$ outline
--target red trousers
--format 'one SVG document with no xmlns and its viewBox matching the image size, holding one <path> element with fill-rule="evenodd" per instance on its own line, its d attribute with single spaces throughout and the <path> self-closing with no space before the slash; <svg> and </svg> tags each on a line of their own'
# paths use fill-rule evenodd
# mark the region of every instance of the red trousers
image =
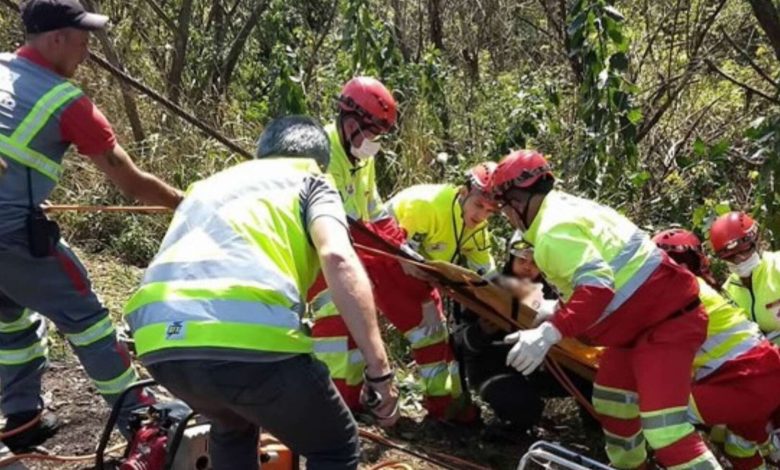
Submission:
<svg viewBox="0 0 780 470">
<path fill-rule="evenodd" d="M 605 432 L 607 453 L 616 468 L 636 468 L 646 460 L 646 444 L 654 449 L 657 460 L 665 467 L 681 466 L 688 467 L 704 462 L 713 463 L 714 458 L 688 421 L 687 411 L 691 389 L 691 370 L 695 354 L 706 337 L 707 315 L 701 306 L 691 306 L 698 296 L 698 286 L 695 278 L 685 270 L 666 258 L 657 269 L 631 297 L 609 317 L 586 332 L 586 341 L 607 347 L 601 359 L 594 386 L 593 402 Z"/>
<path fill-rule="evenodd" d="M 379 310 L 410 342 L 413 356 L 420 369 L 425 397 L 425 406 L 434 417 L 445 418 L 453 399 L 461 395 L 461 390 L 458 366 L 448 341 L 446 330 L 434 336 L 428 335 L 421 326 L 423 318 L 423 303 L 433 302 L 443 319 L 441 298 L 436 290 L 426 282 L 406 275 L 398 262 L 394 259 L 357 250 L 359 256 L 373 285 L 375 302 Z M 318 357 L 329 366 L 334 382 L 350 408 L 355 409 L 359 408 L 359 396 L 362 385 L 362 363 L 357 357 L 359 353 L 341 317 L 332 305 L 324 307 L 317 297 L 321 298 L 325 283 L 321 278 L 310 291 L 309 298 L 314 299 L 315 319 L 313 334 L 315 341 L 315 352 L 319 350 Z M 378 223 L 366 225 L 369 229 L 397 248 L 406 241 L 406 234 L 393 219 L 386 219 Z M 385 250 L 386 246 L 377 242 L 361 230 L 353 228 L 351 234 L 355 243 Z"/>
<path fill-rule="evenodd" d="M 722 366 L 711 375 L 695 383 L 692 388 L 694 417 L 704 424 L 713 425 L 726 425 L 730 433 L 735 434 L 731 443 L 728 436 L 726 443 L 726 454 L 736 470 L 750 470 L 760 467 L 764 462 L 757 449 L 769 440 L 767 424 L 780 417 L 780 351 L 768 341 L 763 343 Z"/>
</svg>

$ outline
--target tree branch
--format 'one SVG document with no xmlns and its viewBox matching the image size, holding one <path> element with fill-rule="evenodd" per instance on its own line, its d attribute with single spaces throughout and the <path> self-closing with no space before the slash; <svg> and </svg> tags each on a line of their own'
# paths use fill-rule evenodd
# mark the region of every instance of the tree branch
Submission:
<svg viewBox="0 0 780 470">
<path fill-rule="evenodd" d="M 177 30 L 176 24 L 173 21 L 164 11 L 154 0 L 144 0 L 151 8 L 160 18 L 171 31 L 175 34 Z"/>
<path fill-rule="evenodd" d="M 723 28 L 720 28 L 721 32 L 723 36 L 726 40 L 744 59 L 748 61 L 749 65 L 763 78 L 771 84 L 776 88 L 780 85 L 773 79 L 761 68 L 757 65 L 748 52 L 738 45 L 728 34 Z"/>
<path fill-rule="evenodd" d="M 751 5 L 755 16 L 758 21 L 760 26 L 768 38 L 774 50 L 776 56 L 780 61 L 780 16 L 772 0 L 748 0 Z"/>
<path fill-rule="evenodd" d="M 769 95 L 751 86 L 739 81 L 735 78 L 731 76 L 724 71 L 719 68 L 708 58 L 704 59 L 704 60 L 707 65 L 715 72 L 719 75 L 732 83 L 765 99 L 775 104 L 780 105 L 780 100 Z"/>
<path fill-rule="evenodd" d="M 339 0 L 334 0 L 330 15 L 325 26 L 324 26 L 321 34 L 314 45 L 310 54 L 310 58 L 304 70 L 304 79 L 308 83 L 309 78 L 312 76 L 313 69 L 318 61 L 318 52 L 322 46 L 332 26 L 334 20 L 337 15 Z"/>
</svg>

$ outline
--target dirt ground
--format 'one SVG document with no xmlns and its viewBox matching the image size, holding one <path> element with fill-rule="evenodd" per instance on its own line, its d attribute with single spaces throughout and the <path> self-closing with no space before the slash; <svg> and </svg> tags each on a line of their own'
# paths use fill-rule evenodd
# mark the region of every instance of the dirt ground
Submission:
<svg viewBox="0 0 780 470">
<path fill-rule="evenodd" d="M 450 455 L 484 467 L 496 469 L 514 469 L 527 447 L 539 439 L 560 442 L 569 448 L 603 460 L 600 449 L 600 433 L 585 428 L 571 399 L 553 399 L 548 402 L 541 425 L 527 434 L 512 433 L 499 427 L 487 413 L 486 424 L 475 426 L 454 426 L 427 420 L 422 416 L 409 416 L 402 418 L 396 428 L 387 432 L 377 429 L 361 419 L 363 428 L 389 438 L 396 443 L 418 453 L 436 458 L 436 453 Z M 72 360 L 53 361 L 45 377 L 44 386 L 47 408 L 57 414 L 63 425 L 59 433 L 45 444 L 46 451 L 58 455 L 85 455 L 94 452 L 109 411 L 78 363 Z M 396 461 L 405 463 L 414 469 L 436 469 L 443 468 L 373 442 L 363 438 L 362 469 L 370 469 L 383 462 Z M 25 461 L 30 469 L 41 469 L 85 470 L 94 468 L 91 461 L 76 463 Z M 115 434 L 111 444 L 121 443 L 121 438 Z M 452 461 L 452 468 L 468 468 Z"/>
<path fill-rule="evenodd" d="M 395 428 L 387 432 L 378 429 L 365 422 L 360 425 L 370 431 L 388 437 L 397 444 L 421 454 L 436 458 L 436 453 L 454 456 L 480 466 L 495 469 L 516 469 L 520 457 L 531 444 L 540 439 L 559 442 L 571 449 L 604 461 L 600 432 L 584 426 L 572 399 L 550 399 L 547 404 L 542 422 L 531 432 L 520 434 L 502 429 L 486 410 L 484 424 L 473 426 L 454 426 L 426 420 L 419 406 L 403 410 L 404 417 Z M 94 452 L 109 411 L 73 355 L 54 335 L 50 368 L 44 377 L 44 397 L 48 409 L 58 415 L 63 425 L 59 433 L 45 444 L 45 451 L 59 455 L 85 455 Z M 85 255 L 84 259 L 91 273 L 95 287 L 114 314 L 121 311 L 121 307 L 138 281 L 141 272 L 138 268 L 122 265 L 112 258 Z M 432 469 L 443 468 L 373 442 L 362 439 L 362 469 L 372 469 L 385 462 L 399 461 L 414 469 Z M 75 463 L 24 461 L 30 469 L 44 469 L 85 470 L 93 468 L 93 460 Z M 461 463 L 449 462 L 449 468 L 471 468 Z M 121 443 L 121 439 L 116 432 L 111 443 Z"/>
</svg>

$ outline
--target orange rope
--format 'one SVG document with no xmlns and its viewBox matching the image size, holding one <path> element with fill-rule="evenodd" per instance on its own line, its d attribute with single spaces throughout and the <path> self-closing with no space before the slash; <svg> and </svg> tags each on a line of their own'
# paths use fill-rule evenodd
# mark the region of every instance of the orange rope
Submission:
<svg viewBox="0 0 780 470">
<path fill-rule="evenodd" d="M 435 463 L 446 468 L 453 468 L 452 465 L 459 469 L 484 470 L 490 470 L 490 468 L 479 465 L 450 455 L 441 454 L 433 451 L 425 450 L 430 456 L 425 456 L 417 452 L 414 452 L 395 442 L 388 438 L 363 429 L 359 429 L 359 435 L 362 437 L 391 448 L 401 451 L 430 462 Z M 435 456 L 435 460 L 431 456 Z M 437 458 L 440 462 L 436 462 Z"/>
<path fill-rule="evenodd" d="M 96 459 L 96 454 L 66 456 L 38 454 L 34 453 L 23 454 L 13 455 L 0 460 L 0 468 L 3 468 L 19 461 L 24 460 L 50 461 L 57 462 L 71 462 L 90 461 Z M 106 453 L 113 453 L 122 450 L 126 447 L 126 444 L 120 444 L 116 446 L 108 449 L 107 448 Z"/>
<path fill-rule="evenodd" d="M 598 421 L 600 420 L 595 410 L 589 400 L 587 400 L 577 387 L 572 382 L 568 375 L 555 360 L 548 357 L 545 359 L 545 363 L 550 372 L 559 382 L 592 417 Z"/>
<path fill-rule="evenodd" d="M 1 441 L 21 433 L 37 425 L 40 421 L 42 417 L 42 413 L 39 413 L 38 415 L 28 422 L 19 427 L 7 432 L 0 433 L 0 441 Z"/>
<path fill-rule="evenodd" d="M 95 205 L 49 205 L 47 206 L 43 206 L 44 211 L 53 213 L 68 212 L 113 212 L 136 213 L 164 213 L 171 212 L 170 208 L 163 206 L 117 206 Z"/>
</svg>

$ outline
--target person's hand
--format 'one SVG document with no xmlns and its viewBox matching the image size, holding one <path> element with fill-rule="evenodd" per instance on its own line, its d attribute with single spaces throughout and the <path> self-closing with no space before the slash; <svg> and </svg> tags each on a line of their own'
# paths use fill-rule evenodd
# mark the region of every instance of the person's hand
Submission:
<svg viewBox="0 0 780 470">
<path fill-rule="evenodd" d="M 514 344 L 507 356 L 506 365 L 514 368 L 524 375 L 528 375 L 536 369 L 543 361 L 547 353 L 551 347 L 562 339 L 562 335 L 555 326 L 548 322 L 546 322 L 533 329 L 519 331 L 506 336 L 504 340 L 505 344 Z"/>
<path fill-rule="evenodd" d="M 426 336 L 429 337 L 437 336 L 443 333 L 446 327 L 446 321 L 442 313 L 434 301 L 428 301 L 422 304 L 422 319 L 421 326 Z"/>
<path fill-rule="evenodd" d="M 550 320 L 554 315 L 558 307 L 558 300 L 553 300 L 541 299 L 537 311 L 536 315 L 532 323 L 532 327 L 536 327 L 540 325 L 544 322 Z"/>
<path fill-rule="evenodd" d="M 377 422 L 382 427 L 391 427 L 398 421 L 400 414 L 398 401 L 399 397 L 398 391 L 394 384 L 394 373 L 391 371 L 381 376 L 371 377 L 367 372 L 364 376 L 364 382 L 360 397 L 360 403 L 373 415 Z"/>
<path fill-rule="evenodd" d="M 7 169 L 7 165 L 3 159 L 0 159 L 0 176 L 4 175 L 4 174 Z"/>
</svg>

